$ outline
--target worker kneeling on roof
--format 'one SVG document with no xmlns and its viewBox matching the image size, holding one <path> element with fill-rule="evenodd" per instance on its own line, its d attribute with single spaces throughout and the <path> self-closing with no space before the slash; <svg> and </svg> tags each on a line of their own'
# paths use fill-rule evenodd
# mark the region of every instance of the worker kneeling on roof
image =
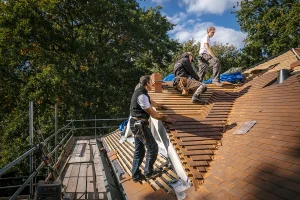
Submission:
<svg viewBox="0 0 300 200">
<path fill-rule="evenodd" d="M 148 91 L 150 91 L 152 86 L 152 82 L 149 75 L 145 75 L 140 78 L 139 87 L 136 88 L 132 96 L 131 102 L 130 109 L 131 118 L 129 124 L 134 136 L 135 147 L 134 156 L 132 167 L 132 177 L 134 182 L 140 181 L 146 178 L 151 178 L 157 176 L 158 172 L 153 170 L 153 166 L 156 160 L 158 153 L 158 146 L 151 132 L 149 125 L 149 120 L 150 116 L 156 119 L 169 123 L 173 123 L 176 121 L 171 118 L 166 116 L 162 116 L 154 110 L 152 106 L 161 106 L 154 102 L 150 100 L 150 96 L 148 95 Z M 144 176 L 139 168 L 145 156 L 145 145 L 147 150 L 145 167 L 144 172 Z"/>
<path fill-rule="evenodd" d="M 174 74 L 175 76 L 174 85 L 177 89 L 181 91 L 184 90 L 188 91 L 189 90 L 196 90 L 193 95 L 191 101 L 193 103 L 203 103 L 205 102 L 200 99 L 200 94 L 205 93 L 207 89 L 207 86 L 199 81 L 199 77 L 194 70 L 191 64 L 193 61 L 193 56 L 191 52 L 184 52 L 181 57 L 176 63 L 174 67 Z"/>
</svg>

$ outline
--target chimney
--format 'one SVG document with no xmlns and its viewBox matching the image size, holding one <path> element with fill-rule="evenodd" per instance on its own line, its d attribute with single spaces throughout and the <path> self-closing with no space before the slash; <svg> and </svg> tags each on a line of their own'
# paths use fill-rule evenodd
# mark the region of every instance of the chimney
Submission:
<svg viewBox="0 0 300 200">
<path fill-rule="evenodd" d="M 151 76 L 154 87 L 154 92 L 157 93 L 161 93 L 162 91 L 162 75 L 159 73 L 153 73 Z"/>
</svg>

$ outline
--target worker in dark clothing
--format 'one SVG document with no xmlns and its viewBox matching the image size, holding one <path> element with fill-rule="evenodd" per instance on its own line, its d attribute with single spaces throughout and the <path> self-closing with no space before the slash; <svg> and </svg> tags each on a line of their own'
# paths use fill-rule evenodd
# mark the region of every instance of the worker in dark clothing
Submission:
<svg viewBox="0 0 300 200">
<path fill-rule="evenodd" d="M 130 127 L 134 135 L 135 149 L 134 153 L 134 157 L 132 167 L 132 177 L 134 182 L 140 181 L 146 178 L 151 178 L 156 176 L 161 172 L 154 171 L 153 166 L 157 157 L 158 153 L 158 146 L 153 136 L 149 127 L 149 120 L 150 116 L 156 119 L 169 123 L 173 123 L 176 121 L 171 118 L 166 116 L 162 116 L 153 109 L 152 105 L 155 104 L 154 106 L 158 106 L 160 105 L 150 100 L 150 98 L 147 92 L 151 90 L 152 82 L 149 75 L 140 77 L 140 87 L 136 88 L 132 96 L 130 108 L 131 119 L 130 120 Z M 145 145 L 147 150 L 145 167 L 144 172 L 144 176 L 141 172 L 139 168 L 145 156 Z"/>
<path fill-rule="evenodd" d="M 193 69 L 191 62 L 193 62 L 193 56 L 191 52 L 184 52 L 181 57 L 176 63 L 174 67 L 174 73 L 175 77 L 174 84 L 180 91 L 184 90 L 188 91 L 189 90 L 196 90 L 193 95 L 191 101 L 191 102 L 196 103 L 203 103 L 205 102 L 200 99 L 200 94 L 205 93 L 207 89 L 206 85 L 200 82 L 199 81 L 199 77 Z"/>
</svg>

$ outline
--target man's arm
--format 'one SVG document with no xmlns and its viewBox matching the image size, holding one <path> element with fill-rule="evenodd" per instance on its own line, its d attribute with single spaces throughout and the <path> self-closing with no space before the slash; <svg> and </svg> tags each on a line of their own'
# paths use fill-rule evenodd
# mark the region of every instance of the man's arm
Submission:
<svg viewBox="0 0 300 200">
<path fill-rule="evenodd" d="M 204 43 L 205 47 L 210 55 L 213 57 L 216 57 L 211 48 L 210 47 L 209 43 L 205 43 L 205 45 Z"/>
<path fill-rule="evenodd" d="M 156 101 L 151 100 L 151 106 L 155 107 L 155 108 L 168 109 L 166 107 L 162 105 L 155 102 Z"/>
<path fill-rule="evenodd" d="M 194 70 L 191 65 L 190 61 L 188 59 L 184 59 L 182 63 L 184 67 L 191 77 L 198 81 L 199 81 L 199 77 Z"/>
<path fill-rule="evenodd" d="M 146 112 L 152 117 L 158 120 L 164 121 L 168 123 L 174 123 L 176 120 L 172 118 L 166 116 L 162 116 L 157 112 L 154 110 L 150 103 L 151 103 L 146 95 L 142 94 L 143 95 L 139 95 L 137 101 L 138 103 L 145 112 Z"/>
<path fill-rule="evenodd" d="M 162 116 L 151 107 L 153 106 L 148 107 L 150 108 L 145 109 L 145 110 L 149 115 L 155 119 L 163 121 L 169 123 L 174 123 L 177 121 L 174 119 L 166 116 Z"/>
</svg>

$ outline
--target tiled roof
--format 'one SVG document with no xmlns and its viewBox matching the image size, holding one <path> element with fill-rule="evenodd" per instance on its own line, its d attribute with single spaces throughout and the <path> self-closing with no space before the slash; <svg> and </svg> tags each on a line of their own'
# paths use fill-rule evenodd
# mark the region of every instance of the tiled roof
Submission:
<svg viewBox="0 0 300 200">
<path fill-rule="evenodd" d="M 198 105 L 197 113 L 184 112 L 181 105 L 190 108 L 188 103 L 190 96 L 183 102 L 184 97 L 177 93 L 178 102 L 174 96 L 172 102 L 168 100 L 168 95 L 164 93 L 151 95 L 151 99 L 170 107 L 169 111 L 160 110 L 161 114 L 172 114 L 178 121 L 170 129 L 170 137 L 185 168 L 195 187 L 191 187 L 186 192 L 188 196 L 186 199 L 285 199 L 300 199 L 300 101 L 300 75 L 298 74 L 292 76 L 280 84 L 276 84 L 278 71 L 271 71 L 233 90 L 221 91 L 208 85 L 209 90 L 205 97 L 211 104 L 203 106 Z M 231 134 L 243 123 L 256 120 L 256 125 L 245 135 L 235 135 Z M 281 68 L 288 68 L 289 63 L 285 63 Z M 227 129 L 222 129 L 225 123 Z M 171 88 L 168 92 L 174 93 Z M 177 113 L 178 108 L 182 113 Z"/>
<path fill-rule="evenodd" d="M 191 199 L 211 198 L 216 199 L 228 199 L 232 198 L 241 199 L 300 199 L 300 100 L 300 74 L 291 77 L 279 85 L 272 85 L 268 87 L 254 90 L 236 99 L 231 113 L 228 120 L 228 126 L 235 127 L 223 133 L 222 144 L 216 152 L 215 159 L 211 164 L 210 169 L 206 174 L 204 183 L 198 192 L 189 190 Z M 232 134 L 242 123 L 255 120 L 257 122 L 251 130 L 244 135 L 236 135 Z M 260 79 L 264 80 L 267 77 L 261 76 L 256 82 Z"/>
<path fill-rule="evenodd" d="M 269 72 L 270 71 L 277 71 L 284 68 L 287 69 L 289 69 L 290 65 L 291 64 L 299 59 L 300 59 L 300 48 L 294 48 L 290 50 L 289 50 L 284 53 L 277 56 L 272 59 L 269 60 L 258 65 L 243 72 L 244 73 L 250 73 L 253 71 L 258 70 L 262 70 L 270 68 Z"/>
<path fill-rule="evenodd" d="M 236 95 L 228 93 L 233 91 L 234 87 L 232 84 L 226 84 L 221 88 L 208 83 L 208 91 L 201 97 L 208 102 L 206 105 L 192 104 L 191 99 L 192 94 L 186 95 L 182 95 L 176 90 L 171 87 L 166 89 L 161 93 L 154 93 L 154 91 L 149 92 L 151 99 L 166 106 L 168 110 L 158 110 L 163 115 L 170 115 L 178 121 L 172 126 L 165 127 L 170 130 L 171 143 L 177 148 L 177 152 L 180 157 L 188 175 L 193 180 L 193 184 L 197 187 L 203 182 L 203 178 L 202 174 L 213 160 L 214 152 L 220 145 L 220 140 L 222 136 L 222 132 L 232 105 L 232 101 L 236 98 Z M 154 168 L 166 168 L 161 178 L 157 178 L 148 182 L 138 183 L 134 183 L 131 179 L 131 171 L 134 148 L 133 144 L 127 141 L 123 143 L 119 143 L 121 131 L 117 130 L 101 139 L 109 152 L 108 155 L 111 161 L 117 159 L 129 178 L 125 175 L 120 181 L 124 189 L 128 199 L 140 199 L 145 194 L 149 195 L 154 192 L 159 192 L 165 194 L 167 199 L 177 198 L 169 182 L 179 178 L 173 170 L 166 167 L 168 163 L 166 159 L 159 155 Z M 140 195 L 131 195 L 133 186 L 135 189 L 137 186 L 141 187 Z M 144 163 L 140 166 L 144 169 Z"/>
<path fill-rule="evenodd" d="M 265 63 L 258 66 L 267 68 L 272 64 L 279 63 L 276 67 L 257 77 L 241 86 L 226 84 L 222 87 L 217 87 L 209 83 L 207 92 L 200 97 L 208 103 L 204 105 L 190 103 L 192 93 L 185 96 L 170 86 L 164 89 L 161 93 L 149 92 L 152 100 L 167 107 L 167 110 L 156 110 L 162 115 L 169 115 L 177 120 L 175 124 L 165 126 L 169 135 L 170 140 L 176 151 L 183 167 L 193 186 L 186 190 L 187 199 L 300 199 L 300 78 L 300 74 L 295 74 L 280 84 L 276 82 L 279 69 L 287 69 L 298 60 L 294 55 L 299 53 L 300 49 L 293 49 Z M 126 154 L 119 144 L 111 145 L 111 148 L 118 149 L 118 159 L 122 161 L 126 156 L 130 162 L 124 164 L 128 167 L 127 172 L 130 176 L 130 165 L 132 161 L 133 147 L 131 143 L 124 144 L 129 150 Z M 244 135 L 231 134 L 242 124 L 249 121 L 256 121 L 255 125 Z M 173 190 L 169 190 L 160 183 L 155 183 L 160 187 L 154 187 L 154 183 L 148 183 L 152 189 L 146 189 L 150 195 L 153 191 L 168 192 L 174 197 Z M 111 143 L 115 140 L 119 140 L 119 132 L 111 133 L 111 139 L 103 139 L 107 143 Z M 176 180 L 175 175 L 165 174 L 172 179 Z M 163 178 L 161 180 L 168 184 Z"/>
</svg>

